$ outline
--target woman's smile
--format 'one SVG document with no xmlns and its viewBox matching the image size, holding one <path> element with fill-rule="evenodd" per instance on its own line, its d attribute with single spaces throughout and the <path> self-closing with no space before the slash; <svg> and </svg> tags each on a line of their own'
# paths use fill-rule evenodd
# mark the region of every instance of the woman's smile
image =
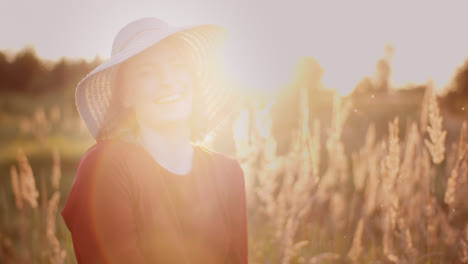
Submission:
<svg viewBox="0 0 468 264">
<path fill-rule="evenodd" d="M 147 126 L 160 128 L 162 123 L 167 123 L 180 122 L 184 124 L 189 124 L 187 120 L 191 117 L 194 90 L 196 79 L 190 68 L 182 65 L 186 65 L 186 60 L 174 46 L 169 42 L 163 42 L 148 49 L 137 55 L 125 62 L 120 70 L 120 75 L 121 89 L 125 92 L 121 97 L 125 106 L 133 109 L 139 124 Z"/>
<path fill-rule="evenodd" d="M 161 97 L 156 99 L 155 102 L 157 104 L 167 104 L 176 102 L 182 99 L 185 94 L 184 92 L 180 92 Z"/>
</svg>

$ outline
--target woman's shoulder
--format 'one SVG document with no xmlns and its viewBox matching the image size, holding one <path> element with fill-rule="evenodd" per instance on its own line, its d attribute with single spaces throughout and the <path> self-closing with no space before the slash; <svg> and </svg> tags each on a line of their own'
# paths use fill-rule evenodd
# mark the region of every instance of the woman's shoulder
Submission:
<svg viewBox="0 0 468 264">
<path fill-rule="evenodd" d="M 109 161 L 111 160 L 116 161 L 121 160 L 126 158 L 126 156 L 131 155 L 132 149 L 135 148 L 131 143 L 118 140 L 114 140 L 106 139 L 108 140 L 103 140 L 96 143 L 87 150 L 80 160 L 79 164 L 86 163 L 92 163 L 97 161 L 95 160 L 105 161 Z"/>
<path fill-rule="evenodd" d="M 100 177 L 104 177 L 107 175 L 113 175 L 111 177 L 116 178 L 120 176 L 127 178 L 128 171 L 132 169 L 131 161 L 136 149 L 131 143 L 115 140 L 102 140 L 91 146 L 81 158 L 78 164 L 77 178 L 93 178 L 93 175 L 100 175 Z"/>
<path fill-rule="evenodd" d="M 121 198 L 130 193 L 132 180 L 129 176 L 125 158 L 128 152 L 128 143 L 107 140 L 98 142 L 89 148 L 79 161 L 76 175 L 74 181 L 63 210 L 62 214 L 69 228 L 74 224 L 75 218 L 80 219 L 76 212 L 82 212 L 89 209 L 88 207 L 94 198 L 109 194 Z"/>
</svg>

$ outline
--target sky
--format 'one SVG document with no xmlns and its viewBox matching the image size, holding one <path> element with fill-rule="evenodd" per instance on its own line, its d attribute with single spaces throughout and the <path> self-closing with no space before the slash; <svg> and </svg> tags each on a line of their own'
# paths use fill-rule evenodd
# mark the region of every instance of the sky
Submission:
<svg viewBox="0 0 468 264">
<path fill-rule="evenodd" d="M 325 70 L 324 81 L 325 86 L 338 89 L 344 93 L 349 92 L 361 78 L 374 72 L 376 60 L 383 56 L 385 43 L 393 44 L 395 51 L 392 62 L 393 70 L 393 85 L 399 86 L 409 83 L 422 83 L 431 78 L 439 88 L 447 84 L 455 71 L 468 57 L 468 1 L 403 0 L 381 1 L 374 0 L 344 1 L 319 1 L 215 0 L 201 0 L 197 1 L 181 0 L 159 1 L 82 0 L 78 1 L 56 0 L 30 1 L 22 0 L 5 1 L 0 12 L 0 50 L 17 51 L 27 45 L 33 45 L 41 58 L 58 59 L 64 56 L 92 59 L 97 55 L 104 59 L 109 58 L 113 39 L 119 30 L 130 21 L 143 17 L 157 17 L 175 26 L 181 26 L 212 23 L 224 26 L 231 32 L 234 40 L 231 55 L 236 63 L 233 70 L 243 85 L 263 89 L 271 89 L 288 81 L 291 77 L 295 64 L 301 56 L 311 56 L 317 59 Z"/>
</svg>

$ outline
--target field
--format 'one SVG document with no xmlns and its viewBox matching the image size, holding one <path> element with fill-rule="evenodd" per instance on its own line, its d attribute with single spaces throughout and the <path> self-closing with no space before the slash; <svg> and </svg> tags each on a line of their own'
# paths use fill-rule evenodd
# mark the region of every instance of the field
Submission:
<svg viewBox="0 0 468 264">
<path fill-rule="evenodd" d="M 253 264 L 280 263 L 468 263 L 468 206 L 466 199 L 468 184 L 468 116 L 452 116 L 441 107 L 436 93 L 428 88 L 418 92 L 387 93 L 342 97 L 332 93 L 313 93 L 305 89 L 299 89 L 297 104 L 283 105 L 279 97 L 272 101 L 250 104 L 219 131 L 209 146 L 239 158 L 244 171 L 247 191 L 249 231 L 249 262 Z M 76 263 L 70 235 L 59 213 L 73 183 L 78 160 L 94 142 L 69 102 L 62 102 L 52 95 L 27 98 L 10 94 L 0 99 L 4 110 L 9 104 L 14 110 L 0 113 L 1 130 L 0 163 L 0 259 L 2 263 Z"/>
</svg>

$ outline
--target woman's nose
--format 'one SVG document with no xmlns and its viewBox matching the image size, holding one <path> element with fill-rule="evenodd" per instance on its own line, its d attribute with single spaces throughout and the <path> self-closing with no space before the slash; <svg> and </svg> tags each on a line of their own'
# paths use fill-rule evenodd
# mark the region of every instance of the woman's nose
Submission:
<svg viewBox="0 0 468 264">
<path fill-rule="evenodd" d="M 169 66 L 165 65 L 162 69 L 161 82 L 161 89 L 162 89 L 167 92 L 169 91 L 174 92 L 179 92 L 183 90 L 184 89 L 183 85 L 180 85 L 180 81 L 178 77 L 177 72 Z"/>
</svg>

